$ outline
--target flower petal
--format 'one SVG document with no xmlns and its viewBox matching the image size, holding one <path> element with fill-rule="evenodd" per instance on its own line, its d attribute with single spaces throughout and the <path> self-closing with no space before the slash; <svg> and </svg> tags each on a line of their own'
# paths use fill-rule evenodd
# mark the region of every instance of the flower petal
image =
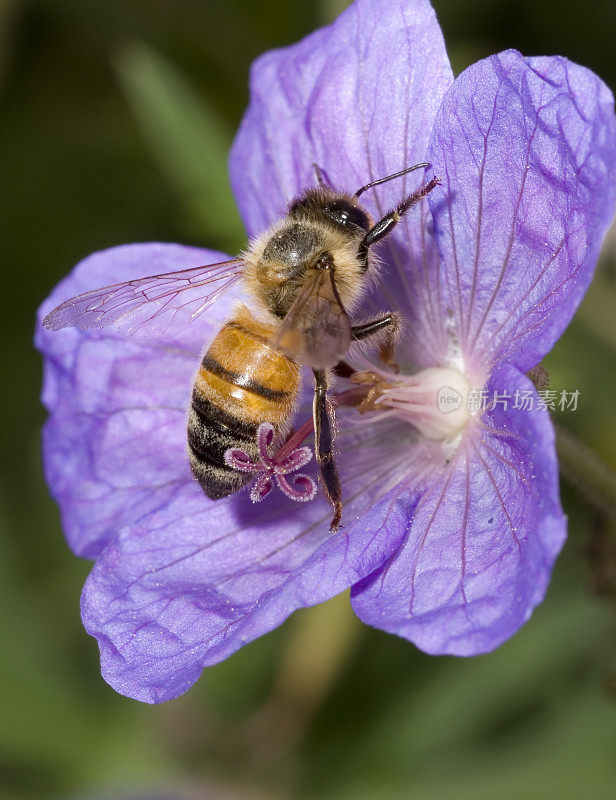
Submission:
<svg viewBox="0 0 616 800">
<path fill-rule="evenodd" d="M 544 595 L 554 561 L 564 541 L 567 524 L 559 503 L 557 462 L 554 447 L 554 434 L 547 411 L 537 409 L 537 397 L 528 379 L 511 366 L 503 368 L 490 383 L 489 391 L 507 392 L 512 399 L 516 389 L 532 391 L 535 410 L 514 410 L 510 399 L 508 409 L 494 408 L 468 432 L 449 467 L 417 503 L 409 536 L 389 563 L 352 589 L 353 608 L 364 622 L 412 640 L 418 647 L 432 654 L 474 655 L 492 650 L 513 634 L 527 620 Z"/>
<path fill-rule="evenodd" d="M 469 370 L 488 375 L 490 364 L 506 358 L 525 372 L 550 350 L 572 317 L 590 281 L 603 235 L 612 217 L 616 198 L 616 123 L 611 92 L 593 73 L 560 57 L 524 58 L 515 51 L 508 51 L 476 63 L 460 75 L 445 98 L 435 125 L 428 156 L 446 191 L 430 195 L 437 239 L 445 263 L 441 266 L 442 314 L 450 315 Z"/>
<path fill-rule="evenodd" d="M 332 186 L 353 192 L 372 179 L 385 176 L 424 159 L 430 130 L 443 95 L 453 80 L 441 32 L 428 0 L 357 0 L 330 26 L 314 32 L 296 45 L 264 54 L 253 65 L 251 75 L 251 100 L 232 149 L 230 161 L 231 182 L 249 235 L 259 234 L 283 214 L 287 203 L 302 189 L 315 185 L 314 162 L 323 168 Z M 401 179 L 365 196 L 365 202 L 375 214 L 400 201 L 406 183 Z M 379 208 L 373 203 L 376 196 L 381 200 Z"/>
<path fill-rule="evenodd" d="M 223 253 L 168 244 L 141 244 L 114 248 L 92 255 L 80 263 L 70 275 L 58 285 L 40 308 L 35 342 L 46 360 L 42 399 L 50 414 L 43 433 L 43 452 L 46 476 L 51 491 L 59 504 L 68 543 L 79 556 L 96 557 L 122 527 L 133 524 L 174 497 L 182 485 L 192 481 L 185 451 L 186 410 L 199 354 L 204 342 L 227 315 L 232 297 L 219 301 L 191 330 L 185 330 L 171 341 L 136 341 L 115 333 L 111 329 L 47 331 L 40 323 L 42 317 L 62 301 L 89 289 L 132 278 L 224 260 Z"/>
<path fill-rule="evenodd" d="M 402 445 L 399 426 L 385 427 L 356 426 L 349 434 L 339 436 L 340 464 L 346 500 L 343 529 L 333 536 L 327 532 L 332 510 L 322 493 L 311 503 L 293 503 L 278 493 L 253 506 L 246 492 L 216 502 L 206 500 L 196 486 L 184 486 L 175 499 L 126 531 L 103 552 L 84 588 L 82 611 L 85 628 L 99 640 L 103 676 L 117 691 L 146 702 L 159 702 L 178 696 L 196 680 L 204 666 L 218 662 L 248 642 L 282 623 L 297 608 L 323 602 L 375 570 L 402 540 L 412 508 L 412 498 L 396 486 L 396 447 Z M 407 445 L 400 447 L 397 458 L 409 462 Z"/>
</svg>

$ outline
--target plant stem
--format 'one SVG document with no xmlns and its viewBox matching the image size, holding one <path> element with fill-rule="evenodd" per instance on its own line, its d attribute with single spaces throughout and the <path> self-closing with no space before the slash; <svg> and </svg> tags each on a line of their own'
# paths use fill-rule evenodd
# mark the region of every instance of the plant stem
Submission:
<svg viewBox="0 0 616 800">
<path fill-rule="evenodd" d="M 616 472 L 599 458 L 596 453 L 569 430 L 555 423 L 556 437 L 556 446 L 560 464 L 561 473 L 566 480 L 583 494 L 592 507 L 609 517 L 616 518 Z"/>
</svg>

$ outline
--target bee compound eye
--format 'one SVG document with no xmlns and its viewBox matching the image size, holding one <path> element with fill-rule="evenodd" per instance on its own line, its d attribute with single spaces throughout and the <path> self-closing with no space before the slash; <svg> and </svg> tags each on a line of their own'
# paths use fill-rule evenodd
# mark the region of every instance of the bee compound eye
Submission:
<svg viewBox="0 0 616 800">
<path fill-rule="evenodd" d="M 347 228 L 351 226 L 356 226 L 366 230 L 369 228 L 369 222 L 364 212 L 360 209 L 344 201 L 334 201 L 324 206 L 325 212 L 339 224 Z"/>
</svg>

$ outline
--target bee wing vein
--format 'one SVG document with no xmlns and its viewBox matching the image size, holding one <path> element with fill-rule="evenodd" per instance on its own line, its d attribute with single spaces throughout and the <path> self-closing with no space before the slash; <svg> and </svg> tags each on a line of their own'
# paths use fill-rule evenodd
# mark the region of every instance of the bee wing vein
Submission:
<svg viewBox="0 0 616 800">
<path fill-rule="evenodd" d="M 89 291 L 67 300 L 51 312 L 44 320 L 45 327 L 53 330 L 73 326 L 85 329 L 106 327 L 110 325 L 128 335 L 148 335 L 165 333 L 172 323 L 179 329 L 190 325 L 225 291 L 231 288 L 243 275 L 244 263 L 240 258 L 229 261 L 136 279 Z M 175 300 L 181 296 L 185 301 L 176 304 Z M 204 287 L 211 288 L 204 293 Z"/>
</svg>

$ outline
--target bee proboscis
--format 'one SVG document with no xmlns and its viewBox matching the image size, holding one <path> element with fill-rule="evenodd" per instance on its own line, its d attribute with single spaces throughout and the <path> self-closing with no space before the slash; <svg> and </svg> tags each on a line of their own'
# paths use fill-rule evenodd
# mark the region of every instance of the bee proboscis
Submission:
<svg viewBox="0 0 616 800">
<path fill-rule="evenodd" d="M 225 451 L 237 447 L 256 458 L 256 431 L 262 422 L 270 423 L 281 440 L 287 435 L 296 406 L 300 385 L 300 367 L 305 364 L 313 370 L 315 385 L 313 412 L 316 457 L 326 492 L 335 512 L 329 530 L 337 530 L 342 514 L 342 490 L 333 452 L 333 412 L 327 400 L 330 372 L 343 360 L 353 342 L 375 337 L 381 344 L 382 356 L 393 353 L 393 342 L 400 320 L 394 311 L 355 325 L 349 320 L 375 270 L 371 247 L 389 234 L 403 215 L 440 182 L 435 177 L 375 223 L 357 198 L 369 188 L 428 165 L 423 162 L 367 184 L 352 195 L 330 188 L 317 169 L 318 186 L 303 191 L 289 206 L 286 215 L 249 245 L 244 253 L 230 261 L 127 281 L 87 292 L 64 302 L 44 319 L 43 324 L 53 331 L 64 327 L 99 328 L 111 325 L 130 336 L 162 335 L 170 327 L 190 324 L 225 292 L 242 279 L 254 306 L 240 304 L 212 341 L 202 359 L 193 388 L 188 424 L 188 457 L 194 475 L 210 499 L 223 498 L 241 489 L 252 477 L 226 464 Z"/>
</svg>

